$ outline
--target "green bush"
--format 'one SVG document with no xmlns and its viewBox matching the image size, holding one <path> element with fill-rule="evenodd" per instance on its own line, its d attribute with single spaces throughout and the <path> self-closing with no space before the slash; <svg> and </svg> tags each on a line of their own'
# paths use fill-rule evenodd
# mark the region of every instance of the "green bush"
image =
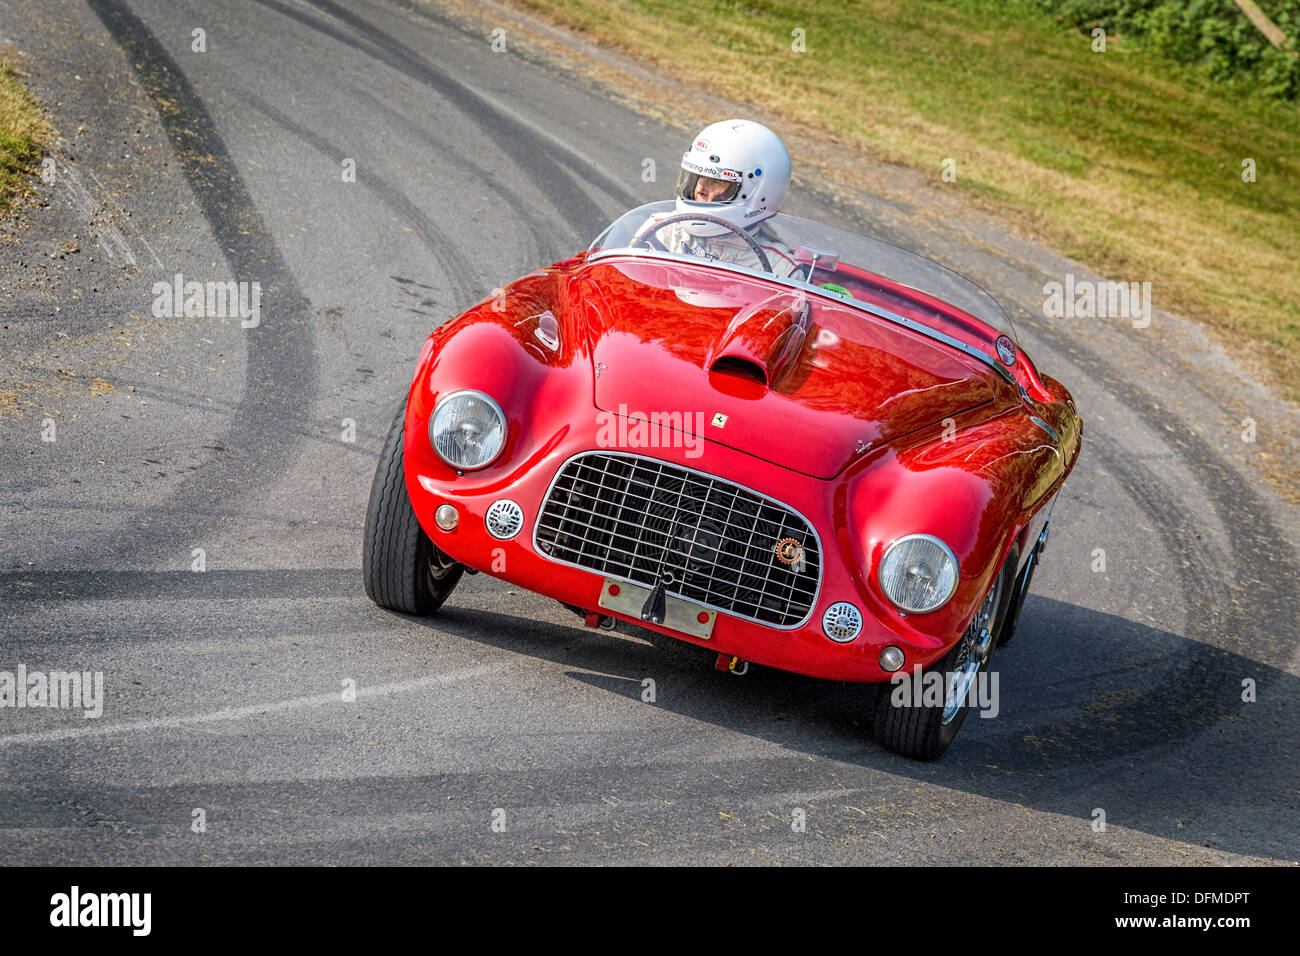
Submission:
<svg viewBox="0 0 1300 956">
<path fill-rule="evenodd" d="M 1041 6 L 1085 33 L 1097 26 L 1122 37 L 1123 48 L 1148 51 L 1201 72 L 1215 82 L 1289 101 L 1300 97 L 1300 56 L 1274 47 L 1232 0 L 1038 0 Z M 1285 34 L 1292 49 L 1300 47 L 1300 0 L 1257 0 L 1261 9 Z"/>
</svg>

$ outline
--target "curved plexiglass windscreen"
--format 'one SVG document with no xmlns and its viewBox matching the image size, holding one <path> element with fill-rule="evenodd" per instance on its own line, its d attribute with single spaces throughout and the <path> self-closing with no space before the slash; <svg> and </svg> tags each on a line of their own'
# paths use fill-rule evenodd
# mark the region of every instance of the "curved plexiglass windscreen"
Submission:
<svg viewBox="0 0 1300 956">
<path fill-rule="evenodd" d="M 1015 341 L 1014 331 L 1007 316 L 992 296 L 972 281 L 930 259 L 887 242 L 780 213 L 749 229 L 731 228 L 724 221 L 693 213 L 679 214 L 672 200 L 647 204 L 625 214 L 609 226 L 591 246 L 589 260 L 618 254 L 658 257 L 714 266 L 721 272 L 746 273 L 808 290 L 833 300 L 903 324 L 924 329 L 1004 369 L 1015 361 L 1015 351 L 1002 337 Z M 683 282 L 694 282 L 684 273 Z"/>
</svg>

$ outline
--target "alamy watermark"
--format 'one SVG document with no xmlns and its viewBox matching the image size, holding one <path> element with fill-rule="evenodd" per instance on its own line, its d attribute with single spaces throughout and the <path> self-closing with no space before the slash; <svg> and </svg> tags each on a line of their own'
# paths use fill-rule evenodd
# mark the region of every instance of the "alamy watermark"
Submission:
<svg viewBox="0 0 1300 956">
<path fill-rule="evenodd" d="M 597 427 L 596 443 L 599 448 L 685 448 L 685 458 L 702 458 L 704 447 L 704 413 L 700 411 L 656 411 L 648 414 L 635 410 L 629 411 L 626 403 L 620 403 L 617 413 L 601 410 L 596 416 Z"/>
<path fill-rule="evenodd" d="M 79 886 L 73 885 L 68 893 L 57 893 L 51 896 L 50 925 L 54 927 L 115 927 L 130 928 L 135 937 L 149 936 L 151 929 L 151 892 L 105 893 L 82 892 Z"/>
<path fill-rule="evenodd" d="M 1130 319 L 1135 330 L 1145 328 L 1151 325 L 1151 282 L 1117 282 L 1101 280 L 1077 280 L 1072 273 L 1066 273 L 1064 282 L 1050 281 L 1043 285 L 1043 315 L 1048 318 L 1119 318 Z"/>
<path fill-rule="evenodd" d="M 103 672 L 75 671 L 70 672 L 30 670 L 23 664 L 18 664 L 16 672 L 0 671 L 0 708 L 25 708 L 82 709 L 86 718 L 99 718 L 103 712 Z"/>
<path fill-rule="evenodd" d="M 911 673 L 905 671 L 894 674 L 890 680 L 892 687 L 890 702 L 895 708 L 914 707 L 944 707 L 955 686 L 959 675 L 955 672 L 923 671 L 915 664 Z M 966 705 L 978 710 L 980 718 L 995 718 L 1000 711 L 999 698 L 999 674 L 981 669 L 971 683 L 966 695 Z"/>
<path fill-rule="evenodd" d="M 172 282 L 160 281 L 153 283 L 150 293 L 155 297 L 152 306 L 152 313 L 155 318 L 199 317 L 220 318 L 240 318 L 243 329 L 256 328 L 260 323 L 261 285 L 256 281 L 198 282 L 185 280 L 182 273 L 176 273 Z"/>
</svg>

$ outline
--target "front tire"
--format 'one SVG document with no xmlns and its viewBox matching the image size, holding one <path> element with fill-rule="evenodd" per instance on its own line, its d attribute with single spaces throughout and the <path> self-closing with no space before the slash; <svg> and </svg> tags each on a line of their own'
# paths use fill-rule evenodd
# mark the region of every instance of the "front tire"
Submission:
<svg viewBox="0 0 1300 956">
<path fill-rule="evenodd" d="M 969 711 L 969 697 L 960 683 L 955 691 L 947 679 L 950 674 L 962 675 L 964 680 L 974 682 L 980 672 L 986 671 L 1006 621 L 1012 597 L 1018 554 L 1013 548 L 963 636 L 941 660 L 922 674 L 937 673 L 942 676 L 945 701 L 941 704 L 925 703 L 914 705 L 911 693 L 903 694 L 903 701 L 897 704 L 894 699 L 898 684 L 880 685 L 876 706 L 875 737 L 878 743 L 892 751 L 917 760 L 933 760 L 943 754 L 954 740 Z"/>
<path fill-rule="evenodd" d="M 1046 527 L 1042 534 L 1034 544 L 1033 549 L 1024 569 L 1017 578 L 1013 588 L 1013 594 L 1005 622 L 998 640 L 999 648 L 1009 643 L 1016 630 L 1020 615 L 1031 586 L 1034 573 L 1046 544 Z"/>
<path fill-rule="evenodd" d="M 438 549 L 420 525 L 409 498 L 404 475 L 404 433 L 405 407 L 404 403 L 392 424 L 380 455 L 368 504 L 363 553 L 363 575 L 367 595 L 380 607 L 406 614 L 421 616 L 432 614 L 443 604 L 461 578 L 465 569 Z"/>
</svg>

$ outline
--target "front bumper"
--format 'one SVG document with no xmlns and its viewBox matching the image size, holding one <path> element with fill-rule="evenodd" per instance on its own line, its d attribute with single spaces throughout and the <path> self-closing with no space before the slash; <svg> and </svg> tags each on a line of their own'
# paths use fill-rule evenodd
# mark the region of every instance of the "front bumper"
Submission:
<svg viewBox="0 0 1300 956">
<path fill-rule="evenodd" d="M 534 527 L 550 485 L 564 463 L 581 452 L 599 450 L 594 429 L 589 435 L 567 430 L 517 460 L 499 463 L 481 471 L 458 475 L 432 453 L 422 419 L 413 413 L 407 421 L 406 474 L 410 497 L 421 524 L 437 546 L 456 561 L 557 601 L 620 619 L 713 650 L 764 665 L 817 678 L 861 682 L 884 682 L 893 676 L 879 667 L 880 652 L 889 644 L 899 646 L 906 656 L 905 669 L 933 664 L 960 634 L 960 628 L 946 641 L 914 629 L 906 617 L 896 612 L 881 614 L 873 604 L 878 598 L 862 593 L 870 586 L 847 528 L 847 508 L 835 495 L 836 483 L 806 477 L 709 441 L 693 448 L 619 449 L 706 473 L 768 495 L 802 514 L 816 530 L 821 542 L 822 576 L 815 604 L 804 624 L 784 630 L 699 605 L 700 614 L 711 614 L 707 636 L 676 628 L 644 622 L 626 602 L 611 602 L 606 591 L 607 575 L 554 560 L 534 547 Z M 842 600 L 862 610 L 863 631 L 849 643 L 829 640 L 821 626 L 827 608 Z M 503 498 L 516 502 L 525 514 L 522 529 L 507 541 L 489 534 L 484 519 L 489 506 Z M 434 511 L 443 503 L 456 507 L 460 520 L 452 531 L 442 531 L 434 521 Z"/>
</svg>

